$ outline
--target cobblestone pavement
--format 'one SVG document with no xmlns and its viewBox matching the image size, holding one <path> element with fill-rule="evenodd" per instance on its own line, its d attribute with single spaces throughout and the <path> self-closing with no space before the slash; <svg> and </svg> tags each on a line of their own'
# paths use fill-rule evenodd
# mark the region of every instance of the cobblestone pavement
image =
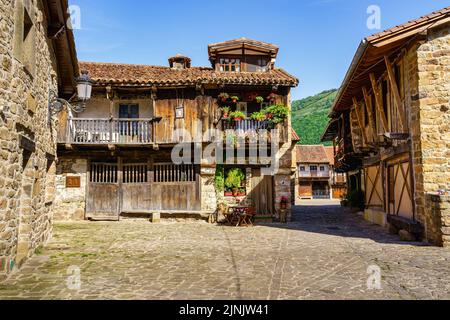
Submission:
<svg viewBox="0 0 450 320">
<path fill-rule="evenodd" d="M 381 229 L 362 221 L 358 215 L 345 212 L 327 202 L 305 202 L 296 208 L 293 223 L 286 225 L 262 225 L 251 228 L 238 228 L 209 225 L 205 223 L 186 223 L 153 225 L 144 221 L 124 221 L 117 223 L 89 222 L 56 224 L 52 241 L 20 270 L 0 284 L 0 299 L 441 299 L 450 299 L 450 251 L 414 243 L 402 243 L 397 237 L 388 235 Z M 367 290 L 368 270 L 370 265 L 380 266 L 382 274 L 382 290 Z M 67 272 L 72 265 L 80 269 L 80 288 L 76 291 Z"/>
</svg>

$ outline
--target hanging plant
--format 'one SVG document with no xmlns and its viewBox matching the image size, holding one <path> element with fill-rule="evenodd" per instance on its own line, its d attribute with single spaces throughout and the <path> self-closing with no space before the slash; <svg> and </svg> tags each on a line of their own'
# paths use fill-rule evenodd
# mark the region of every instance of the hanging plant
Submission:
<svg viewBox="0 0 450 320">
<path fill-rule="evenodd" d="M 272 122 L 270 123 L 276 124 L 283 123 L 288 117 L 290 113 L 290 112 L 289 108 L 282 104 L 277 104 L 279 105 L 271 105 L 264 109 L 264 112 L 269 120 Z"/>
<path fill-rule="evenodd" d="M 236 103 L 241 100 L 240 99 L 238 96 L 232 96 L 231 99 L 233 103 Z"/>
<path fill-rule="evenodd" d="M 225 102 L 229 99 L 229 95 L 226 93 L 222 93 L 218 96 L 219 100 L 222 100 L 220 101 Z"/>
<path fill-rule="evenodd" d="M 259 96 L 258 95 L 255 99 L 258 104 L 262 104 L 265 100 L 263 97 Z"/>
<path fill-rule="evenodd" d="M 222 115 L 224 119 L 228 119 L 230 114 L 231 108 L 227 106 L 223 107 L 220 110 L 222 111 Z"/>
</svg>

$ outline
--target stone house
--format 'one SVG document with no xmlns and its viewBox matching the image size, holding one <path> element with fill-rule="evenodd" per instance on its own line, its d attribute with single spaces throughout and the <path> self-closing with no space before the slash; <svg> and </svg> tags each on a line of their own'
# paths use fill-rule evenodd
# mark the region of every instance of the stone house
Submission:
<svg viewBox="0 0 450 320">
<path fill-rule="evenodd" d="M 323 137 L 324 141 L 333 141 L 336 149 L 335 157 L 337 169 L 348 174 L 350 189 L 362 191 L 366 219 L 389 228 L 391 232 L 399 232 L 407 238 L 423 239 L 438 245 L 450 245 L 449 191 L 450 187 L 450 115 L 449 111 L 450 87 L 450 7 L 397 27 L 366 38 L 360 45 L 333 106 L 330 123 Z"/>
<path fill-rule="evenodd" d="M 322 145 L 296 145 L 296 156 L 297 173 L 296 184 L 296 197 L 302 199 L 338 199 L 342 198 L 346 190 L 346 182 L 345 175 L 334 170 L 334 158 L 333 147 L 326 147 Z"/>
<path fill-rule="evenodd" d="M 254 207 L 261 218 L 278 218 L 281 200 L 289 202 L 287 215 L 290 215 L 291 186 L 295 169 L 292 162 L 293 144 L 298 137 L 294 135 L 290 123 L 290 89 L 298 85 L 298 80 L 283 70 L 275 67 L 279 47 L 267 43 L 243 38 L 209 45 L 208 50 L 211 67 L 192 67 L 190 58 L 180 55 L 169 57 L 169 66 L 132 65 L 126 64 L 81 62 L 80 69 L 88 72 L 93 82 L 92 98 L 88 103 L 85 111 L 77 114 L 62 114 L 58 145 L 59 164 L 57 171 L 57 208 L 54 215 L 59 219 L 119 220 L 121 216 L 138 215 L 150 216 L 155 222 L 161 218 L 205 218 L 214 213 L 221 202 L 230 205 L 240 204 Z M 281 106 L 276 112 L 286 110 L 285 117 L 275 123 L 273 118 L 261 117 L 260 110 L 275 105 Z M 226 181 L 230 175 L 239 176 L 238 186 L 216 184 L 218 177 Z M 268 175 L 264 172 L 268 165 L 265 160 L 277 158 L 279 169 Z M 184 155 L 182 161 L 174 161 L 174 152 Z M 241 150 L 238 160 L 229 161 L 228 156 L 235 156 Z M 262 144 L 260 137 L 268 137 L 269 144 Z M 206 156 L 213 146 L 213 160 Z M 257 162 L 250 158 L 254 151 L 258 156 Z M 252 143 L 254 137 L 258 142 Z"/>
<path fill-rule="evenodd" d="M 52 212 L 55 190 L 56 152 L 57 120 L 49 114 L 49 98 L 52 92 L 59 93 L 60 97 L 68 98 L 73 95 L 78 68 L 72 31 L 65 26 L 69 18 L 67 1 L 9 0 L 0 0 L 0 189 L 0 276 L 10 272 L 16 266 L 20 266 L 40 246 L 50 237 L 52 228 Z"/>
</svg>

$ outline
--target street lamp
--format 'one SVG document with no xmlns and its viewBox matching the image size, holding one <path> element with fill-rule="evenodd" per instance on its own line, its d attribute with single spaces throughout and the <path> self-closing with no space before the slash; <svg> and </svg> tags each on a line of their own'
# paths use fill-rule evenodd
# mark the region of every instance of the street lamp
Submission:
<svg viewBox="0 0 450 320">
<path fill-rule="evenodd" d="M 61 98 L 59 98 L 56 92 L 50 89 L 49 96 L 49 112 L 53 115 L 59 113 L 63 110 L 65 105 L 71 110 L 76 113 L 81 113 L 85 111 L 86 107 L 86 103 L 90 100 L 92 92 L 92 81 L 86 71 L 82 71 L 81 76 L 76 79 L 77 85 L 77 102 L 73 103 Z"/>
</svg>

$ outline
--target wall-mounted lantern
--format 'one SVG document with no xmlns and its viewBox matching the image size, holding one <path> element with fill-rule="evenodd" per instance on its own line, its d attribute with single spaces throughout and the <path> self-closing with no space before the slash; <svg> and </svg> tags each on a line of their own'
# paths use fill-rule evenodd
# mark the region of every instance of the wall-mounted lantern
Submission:
<svg viewBox="0 0 450 320">
<path fill-rule="evenodd" d="M 77 85 L 77 102 L 73 103 L 61 98 L 59 98 L 56 92 L 50 89 L 49 96 L 49 112 L 53 115 L 58 113 L 63 110 L 65 105 L 75 113 L 81 113 L 85 111 L 86 107 L 86 103 L 91 99 L 92 89 L 92 82 L 87 71 L 82 71 L 82 75 L 76 79 Z"/>
</svg>

